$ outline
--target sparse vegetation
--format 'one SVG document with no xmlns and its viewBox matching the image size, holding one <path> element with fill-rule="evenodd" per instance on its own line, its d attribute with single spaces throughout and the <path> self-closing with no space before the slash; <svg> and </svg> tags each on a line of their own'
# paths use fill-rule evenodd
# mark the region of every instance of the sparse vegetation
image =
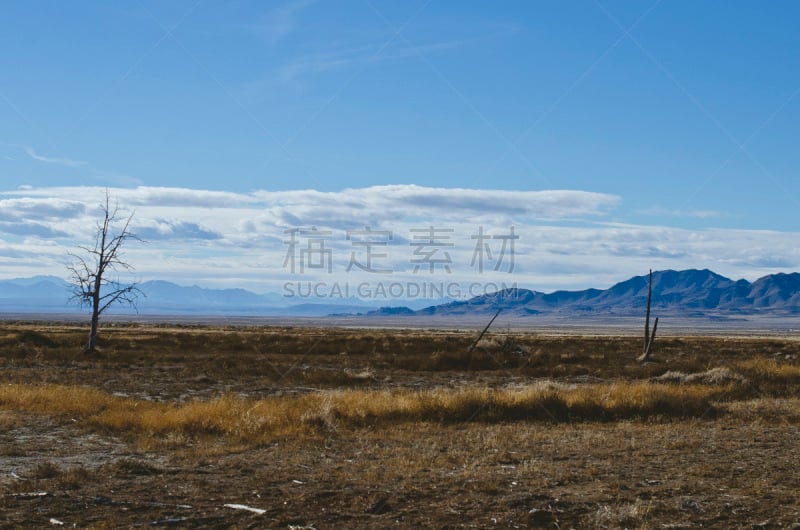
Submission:
<svg viewBox="0 0 800 530">
<path fill-rule="evenodd" d="M 549 336 L 510 332 L 489 333 L 469 351 L 475 332 L 109 325 L 100 338 L 101 350 L 89 360 L 81 354 L 85 336 L 80 326 L 19 323 L 0 327 L 0 463 L 12 473 L 0 478 L 0 507 L 11 527 L 48 525 L 48 517 L 85 527 L 179 524 L 208 527 L 484 527 L 498 525 L 514 527 L 659 527 L 664 524 L 711 527 L 761 524 L 768 518 L 776 528 L 798 520 L 796 467 L 788 463 L 800 443 L 795 432 L 800 420 L 800 341 L 748 338 L 660 337 L 658 363 L 640 364 L 629 354 L 642 338 Z M 261 515 L 222 508 L 227 503 L 251 505 L 268 511 Z"/>
<path fill-rule="evenodd" d="M 580 421 L 607 421 L 630 419 L 701 417 L 713 415 L 712 398 L 731 392 L 729 388 L 719 389 L 698 385 L 676 387 L 643 382 L 571 386 L 545 382 L 523 387 L 500 389 L 473 387 L 460 389 L 392 390 L 348 390 L 326 391 L 295 397 L 278 397 L 256 400 L 227 395 L 210 400 L 194 400 L 179 405 L 112 396 L 94 388 L 53 385 L 30 385 L 8 384 L 0 386 L 0 405 L 7 409 L 77 419 L 89 427 L 120 434 L 159 437 L 175 432 L 193 437 L 224 435 L 230 437 L 237 443 L 260 443 L 281 435 L 308 434 L 310 427 L 330 429 L 360 427 L 390 426 L 400 423 L 433 422 L 437 423 L 535 421 L 557 422 Z"/>
</svg>

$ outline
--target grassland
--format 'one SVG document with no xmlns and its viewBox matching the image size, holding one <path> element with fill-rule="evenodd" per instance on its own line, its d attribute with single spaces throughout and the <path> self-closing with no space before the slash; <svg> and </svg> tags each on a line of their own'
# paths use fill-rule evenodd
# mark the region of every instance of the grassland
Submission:
<svg viewBox="0 0 800 530">
<path fill-rule="evenodd" d="M 501 528 L 795 528 L 800 527 L 800 469 L 800 342 L 793 338 L 665 337 L 657 340 L 653 364 L 636 363 L 640 338 L 497 332 L 469 351 L 475 333 L 450 331 L 119 325 L 103 328 L 98 354 L 84 355 L 85 330 L 76 325 L 15 322 L 0 325 L 0 528 L 59 526 L 110 528 L 146 525 L 204 528 L 382 528 L 386 527 Z"/>
</svg>

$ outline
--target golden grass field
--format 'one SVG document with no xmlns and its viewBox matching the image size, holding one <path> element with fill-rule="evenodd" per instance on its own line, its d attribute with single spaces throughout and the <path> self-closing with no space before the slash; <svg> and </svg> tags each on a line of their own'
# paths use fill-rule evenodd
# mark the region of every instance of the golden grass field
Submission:
<svg viewBox="0 0 800 530">
<path fill-rule="evenodd" d="M 86 330 L 75 324 L 8 322 L 0 325 L 0 528 L 74 526 L 87 529 L 150 526 L 205 528 L 800 528 L 800 341 L 795 337 L 662 337 L 656 341 L 653 364 L 639 364 L 640 337 L 494 332 L 469 352 L 475 331 L 325 329 L 321 328 L 109 325 L 101 330 L 100 350 L 90 356 L 82 352 Z"/>
</svg>

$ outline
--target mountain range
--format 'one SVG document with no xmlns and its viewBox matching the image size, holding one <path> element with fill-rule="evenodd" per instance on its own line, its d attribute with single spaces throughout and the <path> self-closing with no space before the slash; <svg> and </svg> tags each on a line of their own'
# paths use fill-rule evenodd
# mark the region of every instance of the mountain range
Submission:
<svg viewBox="0 0 800 530">
<path fill-rule="evenodd" d="M 218 315 L 259 316 L 323 316 L 335 313 L 365 312 L 376 309 L 379 304 L 369 304 L 355 298 L 336 299 L 335 304 L 325 300 L 305 299 L 303 303 L 292 303 L 293 299 L 274 293 L 258 294 L 242 289 L 210 289 L 197 286 L 182 286 L 170 282 L 157 280 L 144 282 L 138 286 L 144 295 L 137 302 L 138 313 L 149 315 L 191 315 L 214 316 Z M 51 276 L 38 276 L 9 280 L 0 280 L 0 313 L 70 314 L 87 311 L 69 302 L 71 295 L 70 285 L 63 279 Z M 119 314 L 137 313 L 135 309 L 118 304 L 108 311 Z"/>
<path fill-rule="evenodd" d="M 209 289 L 196 286 L 182 286 L 164 281 L 147 281 L 139 286 L 146 296 L 139 301 L 139 313 L 158 315 L 321 316 L 336 314 L 358 314 L 369 317 L 437 316 L 489 314 L 503 308 L 504 314 L 522 317 L 539 314 L 567 315 L 573 314 L 624 315 L 641 315 L 646 305 L 648 289 L 648 275 L 642 275 L 620 282 L 605 290 L 558 291 L 547 293 L 520 288 L 504 290 L 462 301 L 397 301 L 407 306 L 380 308 L 378 303 L 349 298 L 332 300 L 307 298 L 302 304 L 276 293 L 258 294 L 242 289 Z M 652 308 L 659 314 L 679 314 L 685 316 L 728 314 L 750 315 L 800 313 L 800 273 L 782 273 L 765 276 L 751 283 L 745 280 L 732 280 L 708 270 L 653 271 Z M 0 313 L 73 313 L 84 310 L 69 304 L 70 287 L 63 279 L 50 276 L 35 277 L 0 281 Z M 120 306 L 113 309 L 114 313 L 132 313 L 131 309 Z"/>
<path fill-rule="evenodd" d="M 711 314 L 739 314 L 746 315 L 766 313 L 775 314 L 800 313 L 800 273 L 782 273 L 765 276 L 751 283 L 746 280 L 732 280 L 706 269 L 694 270 L 679 271 L 669 270 L 652 272 L 652 309 L 663 314 L 680 314 L 684 316 L 701 316 Z M 591 313 L 611 315 L 642 315 L 646 307 L 649 279 L 646 274 L 620 282 L 605 290 L 593 289 L 578 291 L 558 291 L 546 293 L 524 289 L 509 289 L 473 298 L 425 308 L 415 313 L 425 315 L 457 315 L 495 312 L 499 309 L 518 316 L 544 313 L 549 314 L 572 314 Z"/>
</svg>

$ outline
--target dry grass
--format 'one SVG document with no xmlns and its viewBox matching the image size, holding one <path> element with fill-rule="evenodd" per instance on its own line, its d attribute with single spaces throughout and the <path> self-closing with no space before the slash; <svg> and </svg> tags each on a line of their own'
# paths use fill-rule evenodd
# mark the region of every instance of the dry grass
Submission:
<svg viewBox="0 0 800 530">
<path fill-rule="evenodd" d="M 85 335 L 78 327 L 40 327 L 19 325 L 0 332 L 0 354 L 17 366 L 14 383 L 0 387 L 0 401 L 5 409 L 81 419 L 82 424 L 100 430 L 135 434 L 137 438 L 222 436 L 247 443 L 300 432 L 415 422 L 485 422 L 546 421 L 553 422 L 708 417 L 719 411 L 714 402 L 770 396 L 793 397 L 800 388 L 800 366 L 796 363 L 797 343 L 770 340 L 662 339 L 656 356 L 669 361 L 641 367 L 631 352 L 640 346 L 635 339 L 603 337 L 548 337 L 521 335 L 485 339 L 476 351 L 466 352 L 471 334 L 452 332 L 262 328 L 203 329 L 126 326 L 105 328 L 100 356 L 56 365 L 79 350 Z M 569 382 L 588 375 L 606 382 L 576 384 L 530 383 L 531 374 Z M 140 390 L 142 383 L 156 386 L 158 393 Z M 0 421 L 11 425 L 14 417 L 5 412 Z M 417 374 L 424 374 L 426 385 L 416 387 Z M 463 381 L 470 374 L 488 374 L 472 381 Z M 153 399 L 126 397 L 118 392 L 149 397 Z"/>
<path fill-rule="evenodd" d="M 754 358 L 736 363 L 735 367 L 743 373 L 752 376 L 753 379 L 764 382 L 772 382 L 795 385 L 800 384 L 800 366 L 766 358 Z"/>
<path fill-rule="evenodd" d="M 792 425 L 800 424 L 800 398 L 756 398 L 719 404 L 722 413 L 728 418 L 735 419 L 753 424 Z"/>
<path fill-rule="evenodd" d="M 238 443 L 258 443 L 277 436 L 311 432 L 321 429 L 334 430 L 341 427 L 381 426 L 411 422 L 483 422 L 494 423 L 514 421 L 606 421 L 635 418 L 678 418 L 714 415 L 713 398 L 728 390 L 695 385 L 672 386 L 635 382 L 574 386 L 542 384 L 502 389 L 481 388 L 408 390 L 355 390 L 325 391 L 297 397 L 278 397 L 255 400 L 229 395 L 214 399 L 171 404 L 113 396 L 95 388 L 54 385 L 11 384 L 0 386 L 0 404 L 7 409 L 72 418 L 96 429 L 160 438 L 173 434 L 195 438 L 223 435 Z"/>
<path fill-rule="evenodd" d="M 104 327 L 99 355 L 84 356 L 85 328 L 28 323 L 0 326 L 0 464 L 25 478 L 0 477 L 0 485 L 21 493 L 48 491 L 47 497 L 0 496 L 1 527 L 45 527 L 51 515 L 77 527 L 132 527 L 187 518 L 186 527 L 361 528 L 392 527 L 494 527 L 628 528 L 764 526 L 789 527 L 797 521 L 797 426 L 800 420 L 800 341 L 788 339 L 665 337 L 656 342 L 655 362 L 644 366 L 634 360 L 641 350 L 640 338 L 492 334 L 468 353 L 475 332 L 196 327 L 132 325 Z M 225 503 L 242 503 L 269 510 L 262 516 L 220 508 Z"/>
<path fill-rule="evenodd" d="M 542 378 L 590 376 L 606 379 L 646 379 L 672 370 L 692 375 L 723 365 L 740 372 L 737 364 L 757 357 L 766 361 L 780 358 L 783 365 L 800 367 L 800 341 L 755 338 L 663 337 L 657 342 L 654 357 L 657 362 L 644 366 L 635 361 L 641 349 L 639 337 L 591 337 L 549 336 L 524 333 L 489 335 L 470 353 L 468 348 L 475 338 L 475 332 L 419 330 L 360 330 L 269 327 L 214 328 L 146 325 L 107 325 L 100 336 L 100 352 L 93 356 L 85 356 L 86 329 L 78 325 L 8 324 L 0 327 L 0 358 L 10 364 L 22 366 L 56 364 L 118 367 L 122 370 L 139 366 L 154 368 L 179 367 L 187 377 L 207 376 L 216 380 L 240 380 L 244 377 L 259 377 L 272 384 L 333 388 L 370 386 L 372 379 L 423 372 L 427 379 L 445 377 L 454 373 L 480 373 Z M 375 378 L 353 376 L 362 373 L 374 374 Z"/>
</svg>

